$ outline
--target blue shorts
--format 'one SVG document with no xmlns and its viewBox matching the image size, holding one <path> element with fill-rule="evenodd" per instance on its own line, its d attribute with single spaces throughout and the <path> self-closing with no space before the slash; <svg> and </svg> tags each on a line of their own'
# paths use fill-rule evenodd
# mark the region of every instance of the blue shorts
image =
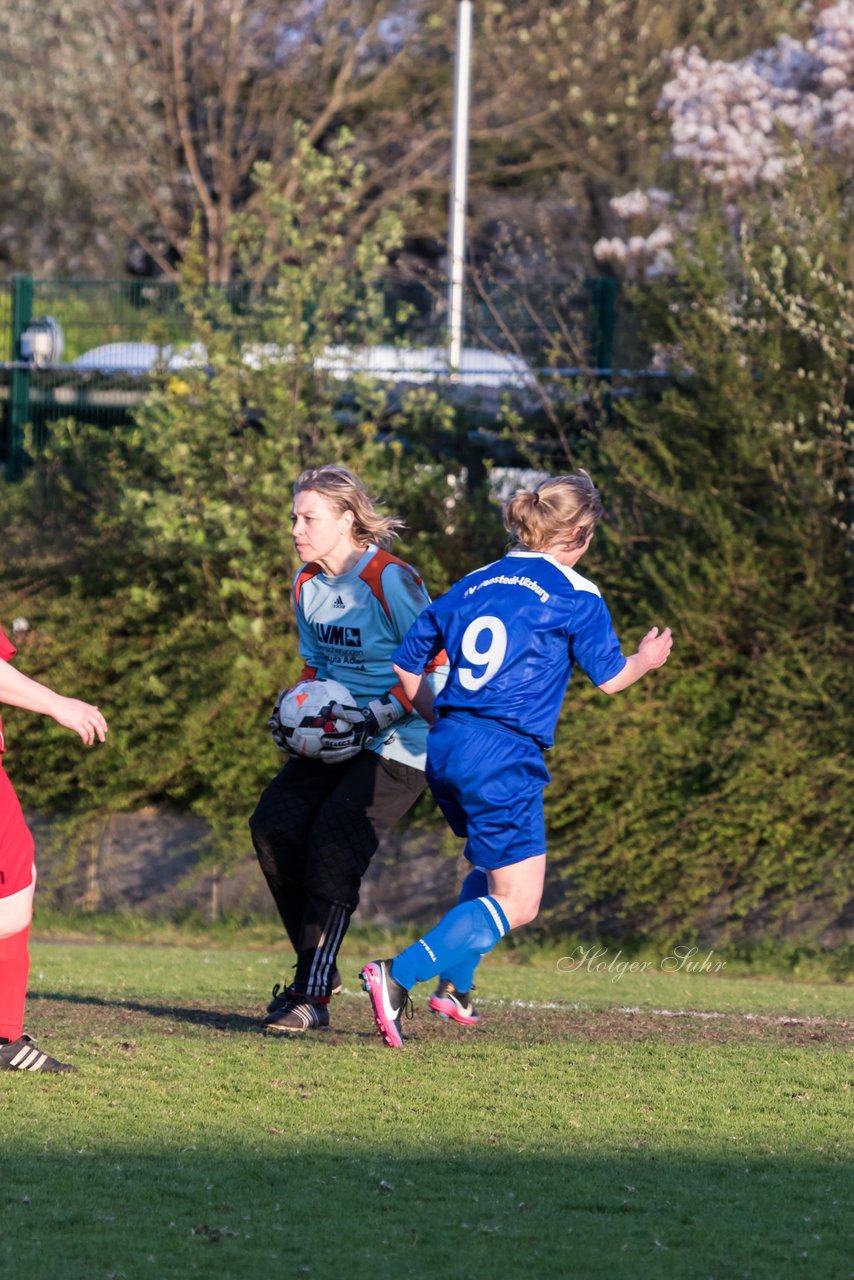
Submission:
<svg viewBox="0 0 854 1280">
<path fill-rule="evenodd" d="M 494 722 L 452 711 L 438 719 L 428 734 L 426 774 L 430 788 L 456 836 L 466 836 L 465 857 L 476 866 L 485 870 L 496 870 L 545 853 L 546 845 L 542 792 L 551 778 L 536 742 Z"/>
</svg>

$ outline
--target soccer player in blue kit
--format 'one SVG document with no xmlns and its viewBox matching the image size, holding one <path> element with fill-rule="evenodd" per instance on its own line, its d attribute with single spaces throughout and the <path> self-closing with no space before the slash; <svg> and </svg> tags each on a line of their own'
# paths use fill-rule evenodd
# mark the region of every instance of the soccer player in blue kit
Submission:
<svg viewBox="0 0 854 1280">
<path fill-rule="evenodd" d="M 551 745 L 571 669 L 577 664 L 604 693 L 615 694 L 666 662 L 673 644 L 670 629 L 648 631 L 635 654 L 625 658 L 598 588 L 574 569 L 588 548 L 602 511 L 600 495 L 586 472 L 546 480 L 534 490 L 517 492 L 504 507 L 504 523 L 515 544 L 503 558 L 471 573 L 428 607 L 413 624 L 392 659 L 406 697 L 430 725 L 426 773 L 430 787 L 456 835 L 468 837 L 464 854 L 474 867 L 464 883 L 458 903 L 432 930 L 393 959 L 369 962 L 360 974 L 383 1039 L 391 1047 L 402 1047 L 401 1019 L 414 984 L 440 976 L 429 1006 L 436 1012 L 469 1026 L 478 1020 L 469 997 L 476 965 L 508 931 L 535 920 L 543 891 L 546 844 L 542 792 L 550 778 L 541 753 Z M 451 675 L 436 697 L 423 674 L 433 657 L 443 649 L 447 652 Z"/>
</svg>

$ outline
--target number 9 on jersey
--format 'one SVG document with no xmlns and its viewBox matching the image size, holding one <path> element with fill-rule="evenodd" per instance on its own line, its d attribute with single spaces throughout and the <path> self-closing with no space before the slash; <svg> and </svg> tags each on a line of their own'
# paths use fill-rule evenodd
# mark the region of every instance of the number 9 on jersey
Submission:
<svg viewBox="0 0 854 1280">
<path fill-rule="evenodd" d="M 475 691 L 485 685 L 499 670 L 505 658 L 507 647 L 507 632 L 503 622 L 495 616 L 484 615 L 471 622 L 464 632 L 461 643 L 462 656 L 472 666 L 468 667 L 460 666 L 458 671 L 460 682 L 466 690 Z"/>
</svg>

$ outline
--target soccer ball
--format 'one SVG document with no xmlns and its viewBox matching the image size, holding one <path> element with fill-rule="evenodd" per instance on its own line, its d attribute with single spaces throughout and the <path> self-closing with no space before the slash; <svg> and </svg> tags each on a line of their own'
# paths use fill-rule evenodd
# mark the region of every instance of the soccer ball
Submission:
<svg viewBox="0 0 854 1280">
<path fill-rule="evenodd" d="M 352 722 L 332 715 L 331 709 L 333 702 L 354 711 L 358 710 L 348 689 L 336 680 L 319 678 L 312 680 L 304 680 L 280 694 L 270 724 L 271 731 L 278 746 L 293 755 L 308 759 L 320 759 L 324 756 L 323 740 L 325 736 L 352 732 Z"/>
</svg>

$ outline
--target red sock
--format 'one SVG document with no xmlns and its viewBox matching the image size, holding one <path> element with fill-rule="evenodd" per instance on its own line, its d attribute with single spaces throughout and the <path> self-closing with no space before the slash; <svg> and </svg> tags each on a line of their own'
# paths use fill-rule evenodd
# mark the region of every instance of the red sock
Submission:
<svg viewBox="0 0 854 1280">
<path fill-rule="evenodd" d="M 14 1042 L 22 1035 L 25 1000 L 30 963 L 28 947 L 29 925 L 23 930 L 7 938 L 0 938 L 0 1037 Z"/>
</svg>

